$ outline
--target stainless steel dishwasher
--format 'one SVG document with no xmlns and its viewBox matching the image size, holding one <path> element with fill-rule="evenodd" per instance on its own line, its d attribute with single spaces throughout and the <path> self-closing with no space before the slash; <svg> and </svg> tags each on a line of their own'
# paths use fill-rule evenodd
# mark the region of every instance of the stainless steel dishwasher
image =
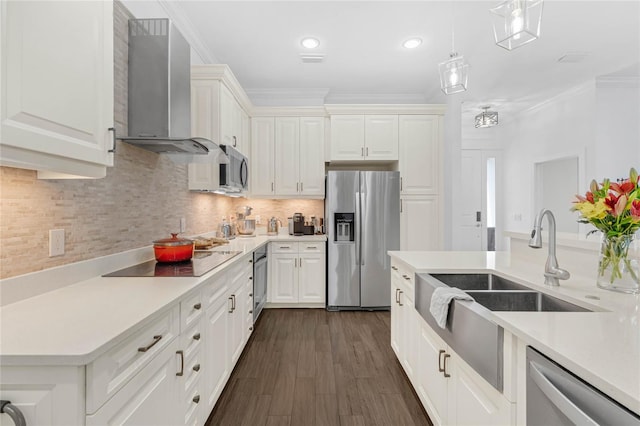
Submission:
<svg viewBox="0 0 640 426">
<path fill-rule="evenodd" d="M 613 425 L 640 426 L 640 417 L 610 398 L 531 347 L 527 347 L 526 415 L 528 426 L 569 425 Z"/>
<path fill-rule="evenodd" d="M 265 245 L 254 251 L 253 258 L 253 298 L 254 302 L 253 313 L 254 325 L 257 320 L 263 308 L 267 298 L 267 282 L 268 278 L 267 257 L 267 246 Z"/>
</svg>

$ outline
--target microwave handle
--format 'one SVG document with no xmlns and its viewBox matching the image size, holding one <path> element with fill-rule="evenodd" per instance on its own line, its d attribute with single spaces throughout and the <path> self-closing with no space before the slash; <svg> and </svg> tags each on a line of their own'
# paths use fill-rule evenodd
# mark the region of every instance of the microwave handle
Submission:
<svg viewBox="0 0 640 426">
<path fill-rule="evenodd" d="M 246 159 L 243 159 L 240 166 L 240 182 L 242 186 L 242 188 L 247 188 L 248 178 L 248 167 Z"/>
</svg>

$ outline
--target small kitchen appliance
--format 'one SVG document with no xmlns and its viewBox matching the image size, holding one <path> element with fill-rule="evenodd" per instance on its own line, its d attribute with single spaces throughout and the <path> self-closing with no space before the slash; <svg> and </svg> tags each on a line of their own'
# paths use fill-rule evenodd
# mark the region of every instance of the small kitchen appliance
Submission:
<svg viewBox="0 0 640 426">
<path fill-rule="evenodd" d="M 304 216 L 300 213 L 294 213 L 293 218 L 292 216 L 293 228 L 293 235 L 298 236 L 305 235 L 305 223 Z"/>
<path fill-rule="evenodd" d="M 238 210 L 237 215 L 237 223 L 238 235 L 243 237 L 247 237 L 254 236 L 255 228 L 255 219 L 248 219 L 247 217 L 251 215 L 252 207 L 247 206 L 243 206 Z"/>
<path fill-rule="evenodd" d="M 279 231 L 279 229 L 282 225 L 280 220 L 275 217 L 271 217 L 268 222 L 267 227 L 267 235 L 278 235 Z"/>
</svg>

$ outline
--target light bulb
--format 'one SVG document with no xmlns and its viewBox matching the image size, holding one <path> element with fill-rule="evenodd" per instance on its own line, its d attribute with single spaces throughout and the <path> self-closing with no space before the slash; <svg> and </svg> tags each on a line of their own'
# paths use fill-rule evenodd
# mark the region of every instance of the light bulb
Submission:
<svg viewBox="0 0 640 426">
<path fill-rule="evenodd" d="M 521 8 L 517 8 L 512 11 L 511 16 L 511 22 L 510 27 L 514 40 L 520 39 L 520 33 L 524 28 L 524 22 L 522 10 Z"/>
<path fill-rule="evenodd" d="M 455 86 L 458 84 L 459 80 L 459 76 L 457 72 L 457 68 L 455 67 L 453 67 L 449 76 L 449 81 L 451 86 Z"/>
</svg>

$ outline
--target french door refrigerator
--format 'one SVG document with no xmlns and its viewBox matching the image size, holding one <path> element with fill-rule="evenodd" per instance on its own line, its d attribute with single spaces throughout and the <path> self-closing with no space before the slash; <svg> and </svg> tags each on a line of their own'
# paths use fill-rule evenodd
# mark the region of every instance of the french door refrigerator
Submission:
<svg viewBox="0 0 640 426">
<path fill-rule="evenodd" d="M 400 192 L 400 181 L 399 172 L 366 171 L 329 171 L 326 178 L 325 217 L 328 238 L 327 261 L 327 310 L 368 309 L 388 309 L 390 305 L 389 283 L 390 275 L 390 259 L 386 251 L 399 250 Z"/>
</svg>

